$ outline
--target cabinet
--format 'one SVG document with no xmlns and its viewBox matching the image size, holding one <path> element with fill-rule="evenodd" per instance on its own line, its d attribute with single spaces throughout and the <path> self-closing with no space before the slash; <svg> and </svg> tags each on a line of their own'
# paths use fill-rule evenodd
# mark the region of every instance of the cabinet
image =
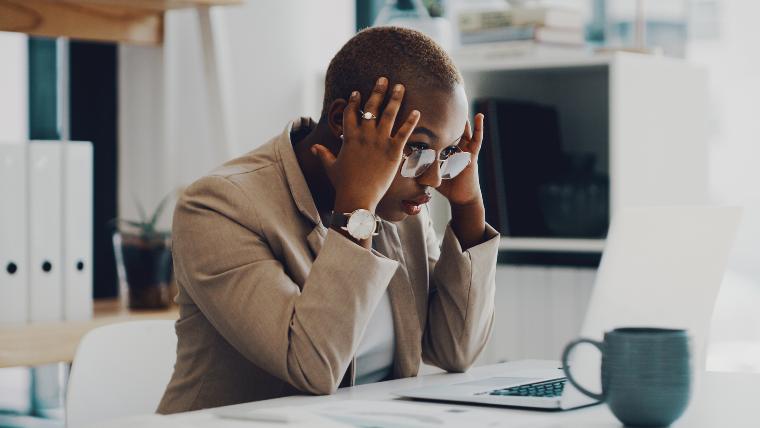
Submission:
<svg viewBox="0 0 760 428">
<path fill-rule="evenodd" d="M 603 56 L 557 59 L 523 59 L 468 61 L 455 58 L 464 78 L 469 100 L 475 105 L 479 99 L 489 98 L 549 106 L 557 112 L 562 150 L 570 154 L 587 154 L 594 158 L 594 173 L 607 181 L 607 212 L 604 227 L 622 206 L 649 205 L 704 204 L 708 197 L 708 100 L 706 72 L 681 60 L 645 55 L 619 53 Z M 563 345 L 578 334 L 593 285 L 595 271 L 605 244 L 604 235 L 593 237 L 576 236 L 571 238 L 550 231 L 529 237 L 508 227 L 502 236 L 496 282 L 496 318 L 492 339 L 477 364 L 526 358 L 558 359 Z M 448 219 L 445 202 L 439 200 L 433 210 L 436 224 L 445 224 Z M 521 168 L 541 168 L 542 159 L 525 159 Z M 522 134 L 525 141 L 511 141 L 510 144 L 535 144 Z M 525 209 L 518 205 L 507 207 L 512 210 Z M 486 123 L 495 118 L 486 115 Z"/>
<path fill-rule="evenodd" d="M 705 71 L 678 59 L 634 54 L 618 53 L 604 56 L 558 59 L 525 59 L 466 61 L 454 58 L 463 74 L 469 101 L 490 98 L 535 103 L 554 108 L 558 114 L 562 149 L 572 154 L 591 154 L 595 161 L 594 172 L 608 178 L 609 217 L 621 206 L 704 203 L 707 199 L 708 175 L 707 75 Z M 541 236 L 522 236 L 507 234 L 502 237 L 501 249 L 505 255 L 519 253 L 600 253 L 604 246 L 604 238 L 562 238 L 548 233 Z M 448 212 L 438 204 L 436 224 L 445 224 Z M 519 210 L 518 206 L 509 209 Z"/>
</svg>

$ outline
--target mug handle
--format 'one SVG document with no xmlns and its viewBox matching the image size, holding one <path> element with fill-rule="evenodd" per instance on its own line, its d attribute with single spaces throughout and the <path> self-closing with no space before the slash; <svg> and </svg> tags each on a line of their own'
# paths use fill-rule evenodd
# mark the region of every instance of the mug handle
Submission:
<svg viewBox="0 0 760 428">
<path fill-rule="evenodd" d="M 568 363 L 568 359 L 571 352 L 574 347 L 582 343 L 587 343 L 595 346 L 602 354 L 604 351 L 604 347 L 603 343 L 585 338 L 581 338 L 569 343 L 565 348 L 562 355 L 562 365 L 564 373 L 570 383 L 581 392 L 586 395 L 601 402 L 605 401 L 606 397 L 604 391 L 600 394 L 592 392 L 581 386 L 571 375 Z"/>
</svg>

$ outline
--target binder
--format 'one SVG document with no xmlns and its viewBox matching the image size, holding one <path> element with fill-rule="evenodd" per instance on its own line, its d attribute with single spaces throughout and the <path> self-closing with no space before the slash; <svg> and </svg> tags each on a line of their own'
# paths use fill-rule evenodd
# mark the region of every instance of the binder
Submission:
<svg viewBox="0 0 760 428">
<path fill-rule="evenodd" d="M 504 235 L 516 237 L 546 237 L 553 236 L 546 223 L 540 195 L 541 186 L 555 177 L 562 169 L 563 156 L 559 123 L 559 115 L 556 108 L 532 102 L 491 98 L 475 99 L 475 111 L 485 113 L 486 121 L 479 163 L 487 221 Z"/>
<path fill-rule="evenodd" d="M 0 143 L 0 324 L 21 324 L 27 321 L 27 309 L 29 268 L 27 250 L 27 188 L 26 171 L 27 145 L 23 143 Z"/>
<path fill-rule="evenodd" d="M 84 320 L 92 318 L 93 244 L 93 149 L 90 142 L 68 142 L 63 147 L 63 165 L 65 165 L 65 173 L 63 199 L 63 294 L 63 314 L 65 320 Z"/>
<path fill-rule="evenodd" d="M 62 292 L 62 215 L 61 181 L 62 144 L 58 142 L 31 142 L 28 146 L 29 221 L 28 225 L 29 235 L 29 259 L 30 265 L 29 288 L 29 321 L 46 321 L 61 320 L 63 315 Z"/>
</svg>

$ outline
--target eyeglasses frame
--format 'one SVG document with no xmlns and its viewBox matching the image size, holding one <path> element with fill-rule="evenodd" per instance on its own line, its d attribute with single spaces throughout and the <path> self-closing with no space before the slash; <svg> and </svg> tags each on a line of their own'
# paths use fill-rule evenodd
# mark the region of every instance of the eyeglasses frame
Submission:
<svg viewBox="0 0 760 428">
<path fill-rule="evenodd" d="M 450 154 L 444 159 L 440 159 L 440 154 L 437 160 L 439 162 L 439 169 L 443 168 L 444 163 L 450 159 L 454 155 L 460 153 L 469 153 L 468 167 L 472 159 L 472 154 L 464 151 L 459 147 L 459 143 L 453 146 L 457 150 Z M 431 162 L 422 172 L 417 175 L 413 177 L 404 177 L 407 178 L 418 178 L 424 174 L 425 174 L 432 164 Z M 409 155 L 402 153 L 403 162 L 401 164 L 401 169 L 402 171 L 407 160 L 411 155 Z M 412 148 L 414 154 L 415 151 L 422 152 L 429 150 L 435 152 L 434 149 L 428 148 L 424 149 Z M 446 178 L 441 177 L 442 180 L 449 180 L 455 178 L 461 173 L 461 171 L 452 177 Z M 456 140 L 461 142 L 461 140 Z"/>
</svg>

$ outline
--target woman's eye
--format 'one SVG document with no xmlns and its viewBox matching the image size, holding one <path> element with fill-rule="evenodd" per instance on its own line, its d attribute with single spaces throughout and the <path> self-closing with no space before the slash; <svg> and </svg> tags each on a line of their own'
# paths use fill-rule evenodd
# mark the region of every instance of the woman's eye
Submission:
<svg viewBox="0 0 760 428">
<path fill-rule="evenodd" d="M 426 149 L 426 145 L 417 143 L 408 143 L 405 147 L 404 151 L 408 154 Z"/>
<path fill-rule="evenodd" d="M 441 157 L 444 159 L 445 159 L 457 152 L 456 147 L 448 147 L 441 153 Z"/>
</svg>

